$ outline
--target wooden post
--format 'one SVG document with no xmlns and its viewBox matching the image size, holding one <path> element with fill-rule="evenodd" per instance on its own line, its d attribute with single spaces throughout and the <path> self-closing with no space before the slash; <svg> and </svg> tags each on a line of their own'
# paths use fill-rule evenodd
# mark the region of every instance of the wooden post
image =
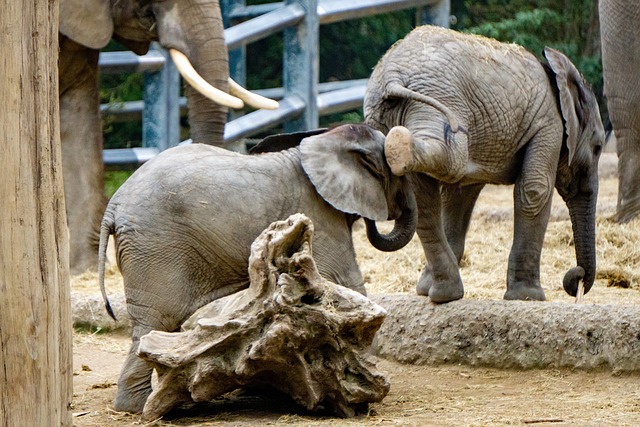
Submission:
<svg viewBox="0 0 640 427">
<path fill-rule="evenodd" d="M 71 426 L 72 371 L 71 332 L 68 261 L 68 235 L 63 194 L 59 126 L 58 85 L 58 0 L 12 0 L 3 2 L 0 18 L 0 44 L 3 48 L 0 57 L 0 193 L 0 426 Z"/>
</svg>

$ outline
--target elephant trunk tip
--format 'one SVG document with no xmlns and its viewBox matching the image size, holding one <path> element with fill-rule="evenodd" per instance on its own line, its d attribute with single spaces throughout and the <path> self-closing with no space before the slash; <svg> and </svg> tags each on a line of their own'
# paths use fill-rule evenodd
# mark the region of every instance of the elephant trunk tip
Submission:
<svg viewBox="0 0 640 427">
<path fill-rule="evenodd" d="M 578 266 L 572 268 L 568 270 L 564 277 L 563 282 L 563 287 L 566 292 L 572 297 L 576 297 L 578 293 L 578 286 L 580 281 L 582 280 L 584 285 L 584 292 L 585 294 L 589 291 L 593 284 L 593 280 L 584 280 L 586 275 L 585 268 Z"/>
</svg>

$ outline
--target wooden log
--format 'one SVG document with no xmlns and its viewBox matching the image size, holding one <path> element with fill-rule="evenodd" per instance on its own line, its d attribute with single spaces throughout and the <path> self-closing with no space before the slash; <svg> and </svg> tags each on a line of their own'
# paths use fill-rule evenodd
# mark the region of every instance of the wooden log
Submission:
<svg viewBox="0 0 640 427">
<path fill-rule="evenodd" d="M 0 138 L 0 409 L 0 426 L 70 426 L 72 422 L 70 409 L 72 394 L 72 343 L 69 295 L 68 240 L 62 182 L 58 103 L 58 0 L 36 1 L 13 0 L 2 2 L 0 14 L 0 43 L 2 50 L 0 57 L 0 127 L 2 134 Z"/>
<path fill-rule="evenodd" d="M 197 311 L 183 326 L 184 332 L 172 333 L 153 331 L 141 338 L 138 354 L 153 365 L 158 375 L 158 383 L 144 406 L 143 418 L 149 420 L 158 418 L 177 405 L 189 402 L 210 401 L 223 394 L 239 388 L 269 386 L 288 394 L 297 402 L 311 410 L 324 407 L 339 416 L 348 417 L 367 409 L 368 402 L 378 402 L 389 392 L 389 382 L 377 370 L 367 351 L 385 316 L 384 310 L 359 293 L 327 281 L 321 277 L 312 258 L 311 243 L 313 228 L 311 221 L 303 214 L 295 214 L 285 221 L 275 222 L 253 242 L 249 264 L 250 288 L 217 300 Z"/>
</svg>

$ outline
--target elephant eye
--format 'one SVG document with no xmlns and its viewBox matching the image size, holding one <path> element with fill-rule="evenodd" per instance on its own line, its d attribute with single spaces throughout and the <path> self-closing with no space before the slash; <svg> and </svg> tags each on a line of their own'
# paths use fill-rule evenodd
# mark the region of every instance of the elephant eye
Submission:
<svg viewBox="0 0 640 427">
<path fill-rule="evenodd" d="M 394 97 L 392 98 L 386 98 L 384 102 L 387 109 L 393 109 L 397 107 L 401 100 L 401 98 L 398 98 Z"/>
</svg>

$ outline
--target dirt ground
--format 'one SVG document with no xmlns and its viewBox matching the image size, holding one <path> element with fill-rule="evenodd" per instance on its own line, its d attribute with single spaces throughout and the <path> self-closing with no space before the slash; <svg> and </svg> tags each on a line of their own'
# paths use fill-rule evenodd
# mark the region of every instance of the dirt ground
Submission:
<svg viewBox="0 0 640 427">
<path fill-rule="evenodd" d="M 306 426 L 327 425 L 354 426 L 369 425 L 392 426 L 492 426 L 525 425 L 628 426 L 640 425 L 640 374 L 621 374 L 564 370 L 533 370 L 523 371 L 477 368 L 459 365 L 413 366 L 379 360 L 378 368 L 387 373 L 392 389 L 382 402 L 370 405 L 369 413 L 352 419 L 340 420 L 325 414 L 310 414 L 282 395 L 254 396 L 235 393 L 213 403 L 173 412 L 166 419 L 144 424 L 139 416 L 114 412 L 111 403 L 116 391 L 116 380 L 129 345 L 129 338 L 122 332 L 95 333 L 76 331 L 74 335 L 74 396 L 73 409 L 75 426 L 124 426 L 135 425 L 158 426 L 229 426 L 276 425 Z M 603 158 L 598 214 L 598 275 L 593 289 L 586 297 L 586 304 L 640 304 L 640 248 L 640 219 L 625 225 L 614 224 L 609 219 L 615 210 L 617 183 L 607 159 Z M 500 300 L 505 289 L 506 265 L 513 232 L 512 191 L 511 187 L 490 187 L 483 192 L 474 213 L 461 270 L 465 287 L 465 298 Z M 417 238 L 401 251 L 390 254 L 375 251 L 366 241 L 362 227 L 357 227 L 354 237 L 360 263 L 370 293 L 412 292 L 424 259 Z M 549 300 L 571 300 L 562 290 L 561 280 L 564 272 L 575 264 L 570 223 L 563 202 L 556 196 L 542 255 L 541 271 L 543 286 Z M 72 292 L 97 292 L 96 275 L 88 274 L 72 279 Z M 108 279 L 108 292 L 122 292 L 122 284 L 116 269 L 111 267 Z"/>
</svg>

